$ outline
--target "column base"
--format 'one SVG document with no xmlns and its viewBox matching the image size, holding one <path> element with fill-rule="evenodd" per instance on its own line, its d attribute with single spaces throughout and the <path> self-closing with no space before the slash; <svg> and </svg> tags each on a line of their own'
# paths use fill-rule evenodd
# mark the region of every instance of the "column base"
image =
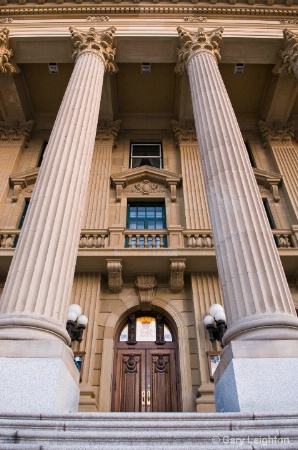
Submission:
<svg viewBox="0 0 298 450">
<path fill-rule="evenodd" d="M 5 340 L 0 342 L 1 401 L 0 413 L 15 414 L 66 413 L 77 412 L 79 400 L 79 373 L 73 362 L 72 350 L 62 342 L 50 340 L 16 341 Z"/>
<path fill-rule="evenodd" d="M 215 383 L 215 402 L 217 412 L 256 412 L 273 413 L 294 412 L 298 410 L 298 379 L 296 375 L 298 371 L 298 348 L 297 341 L 255 341 L 235 341 L 226 346 L 221 355 L 221 361 L 214 375 Z"/>
</svg>

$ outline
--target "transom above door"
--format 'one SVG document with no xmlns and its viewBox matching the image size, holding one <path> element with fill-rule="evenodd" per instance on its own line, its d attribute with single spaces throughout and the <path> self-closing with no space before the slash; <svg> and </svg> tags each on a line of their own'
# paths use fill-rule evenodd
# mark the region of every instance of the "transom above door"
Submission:
<svg viewBox="0 0 298 450">
<path fill-rule="evenodd" d="M 177 359 L 177 344 L 170 328 L 161 315 L 151 316 L 142 316 L 130 315 L 120 331 L 116 344 L 115 369 L 113 388 L 113 410 L 124 412 L 174 412 L 180 410 L 180 390 Z"/>
</svg>

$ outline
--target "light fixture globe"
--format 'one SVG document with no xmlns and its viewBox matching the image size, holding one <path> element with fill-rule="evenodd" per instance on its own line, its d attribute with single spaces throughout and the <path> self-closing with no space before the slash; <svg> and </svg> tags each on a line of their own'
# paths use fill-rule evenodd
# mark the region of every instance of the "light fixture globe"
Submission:
<svg viewBox="0 0 298 450">
<path fill-rule="evenodd" d="M 76 319 L 75 319 L 76 321 L 77 317 L 81 315 L 82 313 L 82 309 L 80 305 L 76 304 L 71 304 L 73 305 L 70 305 L 68 310 L 70 313 L 70 311 L 75 313 L 76 314 Z"/>
<path fill-rule="evenodd" d="M 69 311 L 67 317 L 67 321 L 75 322 L 77 318 L 77 314 L 73 311 Z"/>
<path fill-rule="evenodd" d="M 214 317 L 215 317 L 216 313 L 219 311 L 223 311 L 223 306 L 221 305 L 216 303 L 216 304 L 211 305 L 210 309 L 209 310 L 209 314 Z"/>
<path fill-rule="evenodd" d="M 80 315 L 77 320 L 78 326 L 86 327 L 88 323 L 88 317 L 84 315 Z"/>
<path fill-rule="evenodd" d="M 219 320 L 226 322 L 226 317 L 224 311 L 218 311 L 215 315 L 215 320 L 217 321 L 221 321 Z"/>
<path fill-rule="evenodd" d="M 214 317 L 210 315 L 206 315 L 203 320 L 204 324 L 206 327 L 210 325 L 213 325 L 215 321 Z"/>
</svg>

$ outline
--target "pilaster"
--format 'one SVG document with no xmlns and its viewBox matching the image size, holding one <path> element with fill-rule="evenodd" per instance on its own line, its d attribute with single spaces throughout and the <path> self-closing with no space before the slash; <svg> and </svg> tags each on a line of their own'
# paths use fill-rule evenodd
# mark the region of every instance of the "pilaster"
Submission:
<svg viewBox="0 0 298 450">
<path fill-rule="evenodd" d="M 298 223 L 298 175 L 297 171 L 298 163 L 298 147 L 295 143 L 294 132 L 294 123 L 266 123 L 262 121 L 259 121 L 259 126 L 264 139 L 265 144 L 271 151 L 277 170 L 283 177 L 283 184 L 286 198 L 288 199 L 288 204 L 291 211 L 292 212 L 293 222 Z"/>
<path fill-rule="evenodd" d="M 195 127 L 194 123 L 190 122 L 184 122 L 172 121 L 172 124 L 174 135 L 180 150 L 183 181 L 183 193 L 185 209 L 186 225 L 186 229 L 210 229 L 210 222 L 206 194 L 203 179 L 202 168 Z"/>
<path fill-rule="evenodd" d="M 112 152 L 116 144 L 117 137 L 120 127 L 120 121 L 116 121 L 112 122 L 100 122 L 97 128 L 94 151 L 88 188 L 83 223 L 83 229 L 107 229 L 109 216 L 108 212 L 109 204 L 110 177 L 111 171 Z"/>
</svg>

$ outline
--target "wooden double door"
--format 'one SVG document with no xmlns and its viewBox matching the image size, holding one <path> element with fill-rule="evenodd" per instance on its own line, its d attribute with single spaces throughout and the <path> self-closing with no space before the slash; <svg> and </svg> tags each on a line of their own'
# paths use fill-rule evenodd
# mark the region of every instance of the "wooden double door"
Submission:
<svg viewBox="0 0 298 450">
<path fill-rule="evenodd" d="M 179 384 L 176 343 L 172 342 L 166 342 L 162 346 L 157 345 L 153 342 L 143 342 L 137 343 L 133 347 L 123 343 L 119 342 L 116 349 L 114 385 L 113 410 L 124 412 L 176 412 L 180 410 L 180 388 Z"/>
</svg>

